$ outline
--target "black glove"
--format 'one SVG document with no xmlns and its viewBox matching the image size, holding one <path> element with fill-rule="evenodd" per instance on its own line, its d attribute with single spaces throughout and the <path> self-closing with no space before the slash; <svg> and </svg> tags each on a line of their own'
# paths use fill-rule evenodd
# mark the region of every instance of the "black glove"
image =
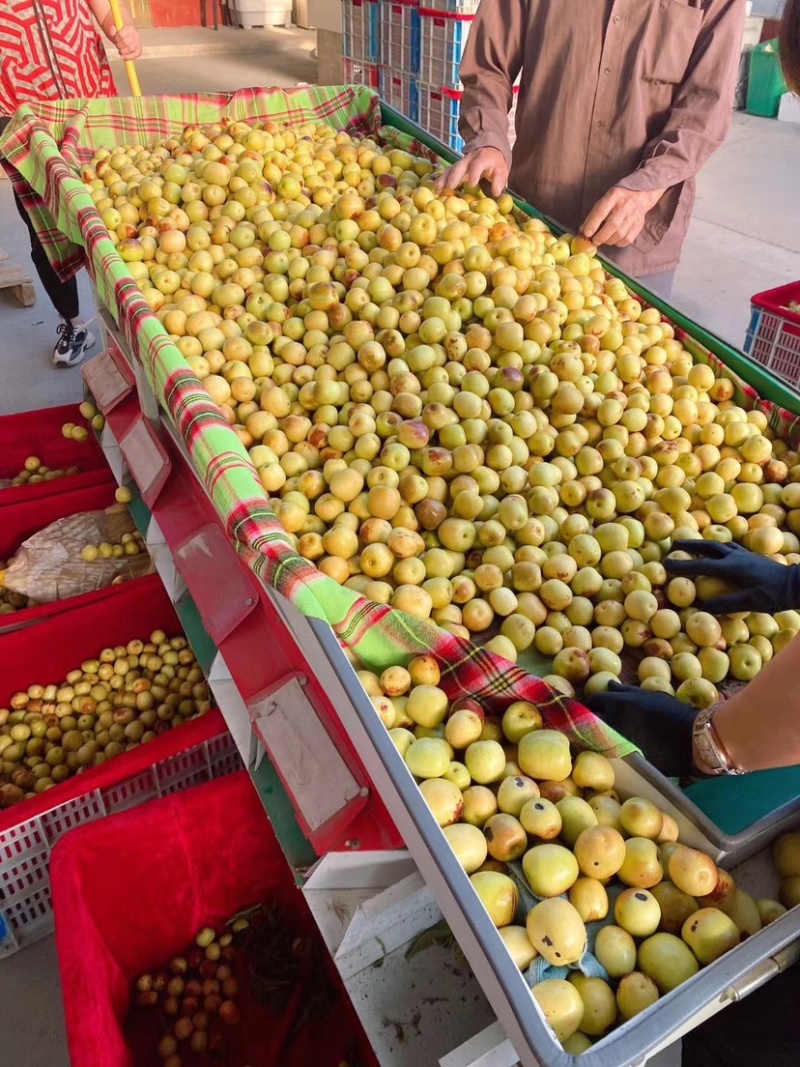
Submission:
<svg viewBox="0 0 800 1067">
<path fill-rule="evenodd" d="M 692 728 L 698 713 L 696 709 L 664 693 L 644 691 L 638 687 L 611 682 L 607 691 L 596 694 L 584 702 L 592 712 L 642 750 L 644 756 L 666 776 L 682 778 L 693 774 L 692 757 Z"/>
<path fill-rule="evenodd" d="M 703 558 L 694 560 L 676 560 L 668 557 L 664 561 L 665 568 L 672 575 L 693 579 L 702 576 L 720 578 L 740 588 L 735 591 L 696 604 L 713 615 L 735 614 L 752 611 L 772 614 L 787 609 L 800 608 L 800 566 L 789 566 L 778 563 L 764 556 L 750 552 L 734 542 L 727 543 L 699 539 L 674 542 L 673 549 L 687 552 Z"/>
</svg>

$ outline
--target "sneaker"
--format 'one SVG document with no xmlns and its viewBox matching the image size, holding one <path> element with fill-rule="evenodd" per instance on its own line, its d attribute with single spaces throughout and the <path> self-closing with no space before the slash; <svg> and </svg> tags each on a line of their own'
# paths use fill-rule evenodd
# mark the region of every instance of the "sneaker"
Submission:
<svg viewBox="0 0 800 1067">
<path fill-rule="evenodd" d="M 62 322 L 57 328 L 59 339 L 54 349 L 53 356 L 53 362 L 56 367 L 73 367 L 80 364 L 87 350 L 95 344 L 95 338 L 84 326 L 76 326 L 69 322 Z"/>
</svg>

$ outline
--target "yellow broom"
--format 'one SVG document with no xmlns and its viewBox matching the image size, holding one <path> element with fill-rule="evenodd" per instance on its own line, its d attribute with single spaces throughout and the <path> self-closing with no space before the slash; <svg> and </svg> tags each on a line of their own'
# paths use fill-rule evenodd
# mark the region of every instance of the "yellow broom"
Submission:
<svg viewBox="0 0 800 1067">
<path fill-rule="evenodd" d="M 133 61 L 125 61 L 125 66 L 133 97 L 140 97 L 142 94 L 137 72 Z M 109 0 L 109 4 L 115 27 L 119 30 L 123 28 L 124 23 L 118 0 Z"/>
</svg>

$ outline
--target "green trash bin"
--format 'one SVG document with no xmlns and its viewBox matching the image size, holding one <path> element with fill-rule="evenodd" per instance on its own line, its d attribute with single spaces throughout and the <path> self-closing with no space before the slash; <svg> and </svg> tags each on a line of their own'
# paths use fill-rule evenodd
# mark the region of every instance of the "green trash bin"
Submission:
<svg viewBox="0 0 800 1067">
<path fill-rule="evenodd" d="M 747 113 L 755 116 L 773 118 L 777 116 L 781 98 L 788 88 L 783 76 L 780 64 L 778 39 L 756 45 L 750 52 L 749 78 L 746 109 Z"/>
</svg>

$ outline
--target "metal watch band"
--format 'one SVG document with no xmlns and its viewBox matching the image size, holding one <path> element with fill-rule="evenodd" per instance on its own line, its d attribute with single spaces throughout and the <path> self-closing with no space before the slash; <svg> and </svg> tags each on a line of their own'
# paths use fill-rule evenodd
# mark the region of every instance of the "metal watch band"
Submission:
<svg viewBox="0 0 800 1067">
<path fill-rule="evenodd" d="M 701 711 L 694 723 L 693 736 L 697 748 L 707 766 L 711 768 L 711 774 L 715 776 L 724 774 L 733 775 L 740 775 L 748 773 L 734 764 L 719 737 L 713 724 L 713 717 L 717 706 L 712 707 Z"/>
</svg>

